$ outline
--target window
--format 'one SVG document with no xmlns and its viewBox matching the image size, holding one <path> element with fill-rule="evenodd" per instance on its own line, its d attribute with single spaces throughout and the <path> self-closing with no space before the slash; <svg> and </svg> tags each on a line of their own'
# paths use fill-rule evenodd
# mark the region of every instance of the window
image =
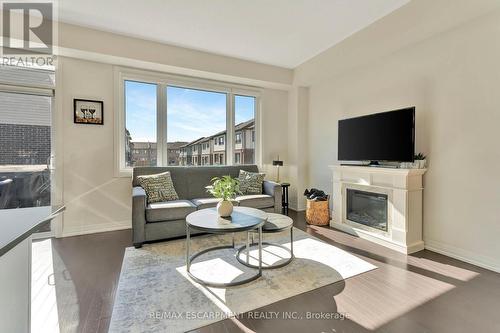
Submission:
<svg viewBox="0 0 500 333">
<path fill-rule="evenodd" d="M 0 209 L 20 208 L 50 205 L 50 171 L 49 166 L 51 154 L 51 97 L 17 93 L 0 92 Z"/>
<path fill-rule="evenodd" d="M 142 166 L 157 166 L 157 149 L 156 145 L 157 141 L 157 100 L 157 86 L 154 84 L 132 81 L 125 81 L 125 164 L 127 167 Z"/>
<path fill-rule="evenodd" d="M 61 180 L 60 174 L 55 175 L 55 154 L 53 140 L 52 125 L 57 119 L 52 119 L 53 96 L 55 85 L 55 74 L 53 69 L 45 68 L 34 68 L 11 66 L 0 66 L 0 83 L 2 87 L 0 94 L 0 214 L 8 214 L 8 209 L 24 208 L 28 211 L 33 207 L 56 205 L 60 203 L 61 194 L 54 184 Z M 37 231 L 37 237 L 49 237 L 53 235 L 54 230 L 51 223 L 43 226 Z"/>
<path fill-rule="evenodd" d="M 234 95 L 235 122 L 234 128 L 235 134 L 235 146 L 234 144 L 235 153 L 238 153 L 238 161 L 235 154 L 235 164 L 255 164 L 255 110 L 256 106 L 255 97 L 250 96 Z"/>
<path fill-rule="evenodd" d="M 180 87 L 169 86 L 166 88 L 167 104 L 167 134 L 169 143 L 174 143 L 179 142 L 188 146 L 193 146 L 193 153 L 200 154 L 204 150 L 208 149 L 209 145 L 204 142 L 200 143 L 200 140 L 206 140 L 221 132 L 225 131 L 226 127 L 226 106 L 227 94 L 225 93 L 193 89 Z M 225 151 L 226 147 L 217 147 L 216 152 Z M 203 164 L 209 164 L 208 158 L 203 158 Z M 196 165 L 197 159 L 191 159 L 193 165 Z M 177 160 L 175 165 L 178 165 Z"/>
<path fill-rule="evenodd" d="M 236 87 L 199 79 L 189 79 L 149 73 L 126 69 L 117 69 L 119 84 L 118 105 L 123 111 L 117 118 L 119 138 L 116 142 L 117 164 L 119 175 L 129 175 L 127 168 L 142 165 L 154 166 L 173 165 L 249 164 L 256 163 L 255 142 L 255 117 L 257 113 L 257 92 L 238 89 L 238 94 L 233 92 Z"/>
</svg>

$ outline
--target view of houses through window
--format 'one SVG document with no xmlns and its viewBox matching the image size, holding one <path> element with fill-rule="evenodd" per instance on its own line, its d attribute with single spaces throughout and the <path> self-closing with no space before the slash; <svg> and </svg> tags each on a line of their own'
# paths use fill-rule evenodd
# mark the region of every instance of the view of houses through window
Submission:
<svg viewBox="0 0 500 333">
<path fill-rule="evenodd" d="M 168 160 L 169 165 L 208 165 L 215 164 L 213 156 L 218 155 L 217 164 L 226 164 L 226 146 L 224 141 L 226 125 L 226 93 L 199 90 L 168 86 L 167 91 L 167 132 L 169 145 L 173 148 L 169 154 L 176 157 Z"/>
<path fill-rule="evenodd" d="M 158 119 L 166 120 L 166 164 L 173 166 L 224 165 L 228 163 L 227 124 L 228 93 L 224 92 L 202 90 L 175 86 L 165 86 L 166 110 L 166 117 L 158 117 L 157 84 L 129 81 L 125 81 L 125 140 L 125 155 L 127 167 L 138 166 L 158 166 L 158 145 L 157 128 L 164 128 L 158 125 Z M 230 95 L 234 109 L 234 136 L 232 164 L 255 164 L 255 122 L 256 98 L 252 96 Z"/>
</svg>

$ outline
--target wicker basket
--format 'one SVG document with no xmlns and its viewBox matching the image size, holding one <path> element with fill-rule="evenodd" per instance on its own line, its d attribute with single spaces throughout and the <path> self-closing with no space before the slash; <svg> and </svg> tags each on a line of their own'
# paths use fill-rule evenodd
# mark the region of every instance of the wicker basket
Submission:
<svg viewBox="0 0 500 333">
<path fill-rule="evenodd" d="M 321 201 L 307 200 L 306 213 L 306 223 L 313 225 L 318 225 L 320 226 L 329 225 L 330 221 L 329 199 L 329 195 L 327 201 Z"/>
</svg>

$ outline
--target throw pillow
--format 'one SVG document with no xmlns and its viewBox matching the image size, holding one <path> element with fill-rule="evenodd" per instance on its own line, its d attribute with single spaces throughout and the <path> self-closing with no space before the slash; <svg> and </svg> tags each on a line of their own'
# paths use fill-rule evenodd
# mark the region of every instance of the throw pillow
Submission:
<svg viewBox="0 0 500 333">
<path fill-rule="evenodd" d="M 148 203 L 177 200 L 179 199 L 174 187 L 171 177 L 170 172 L 169 171 L 161 173 L 150 175 L 145 175 L 137 177 L 139 183 L 141 187 L 143 187 L 146 193 Z"/>
<path fill-rule="evenodd" d="M 263 173 L 257 173 L 249 172 L 242 170 L 240 170 L 238 179 L 240 183 L 240 191 L 244 194 L 262 194 L 262 185 L 264 180 L 265 174 Z"/>
</svg>

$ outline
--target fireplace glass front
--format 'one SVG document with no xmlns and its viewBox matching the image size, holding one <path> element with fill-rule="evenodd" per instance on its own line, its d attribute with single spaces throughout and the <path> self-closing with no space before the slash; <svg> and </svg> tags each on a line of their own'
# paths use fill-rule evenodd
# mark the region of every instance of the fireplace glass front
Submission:
<svg viewBox="0 0 500 333">
<path fill-rule="evenodd" d="M 353 222 L 359 223 L 379 230 L 386 231 L 388 230 L 388 196 L 384 194 L 369 192 L 352 189 L 347 189 L 347 219 Z"/>
</svg>

